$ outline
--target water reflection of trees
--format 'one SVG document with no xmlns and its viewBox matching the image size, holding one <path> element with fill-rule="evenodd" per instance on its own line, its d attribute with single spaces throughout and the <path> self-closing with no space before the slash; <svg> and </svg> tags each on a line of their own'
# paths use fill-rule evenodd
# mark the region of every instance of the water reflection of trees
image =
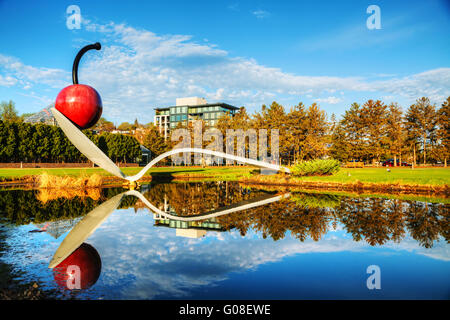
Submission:
<svg viewBox="0 0 450 320">
<path fill-rule="evenodd" d="M 160 184 L 152 185 L 149 191 L 144 192 L 144 196 L 154 205 L 164 211 L 165 200 L 169 204 L 172 211 L 181 216 L 190 215 L 197 215 L 242 201 L 251 199 L 268 193 L 260 190 L 253 190 L 251 193 L 249 188 L 243 187 L 237 183 L 225 182 L 201 182 L 197 183 L 178 183 Z M 143 208 L 144 206 L 138 202 L 138 207 Z"/>
<path fill-rule="evenodd" d="M 309 238 L 318 241 L 331 229 L 335 229 L 338 224 L 357 241 L 365 241 L 372 246 L 384 244 L 388 241 L 400 242 L 408 234 L 423 247 L 430 248 L 441 237 L 449 242 L 449 204 L 418 202 L 409 200 L 345 196 L 313 193 L 293 193 L 291 197 L 263 206 L 237 212 L 215 218 L 225 230 L 237 229 L 243 237 L 251 230 L 261 234 L 264 238 L 283 239 L 288 232 L 302 242 Z M 144 194 L 149 201 L 162 210 L 168 210 L 179 215 L 197 215 L 242 201 L 253 199 L 268 193 L 262 190 L 243 187 L 237 183 L 225 182 L 209 182 L 207 183 L 184 183 L 154 184 Z M 37 200 L 39 197 L 36 191 L 13 190 L 0 192 L 0 217 L 16 224 L 38 223 L 55 220 L 75 218 L 86 214 L 103 201 L 123 191 L 120 187 L 101 190 L 101 197 L 97 200 L 86 197 L 75 197 L 71 199 L 60 198 L 42 202 Z M 137 210 L 146 207 L 134 197 L 125 197 L 119 208 L 133 207 Z"/>
<path fill-rule="evenodd" d="M 408 232 L 422 246 L 429 248 L 441 236 L 449 242 L 449 204 L 419 202 L 397 199 L 352 197 L 314 193 L 293 193 L 291 197 L 271 204 L 218 217 L 217 221 L 227 230 L 236 229 L 244 236 L 251 230 L 261 233 L 264 238 L 270 237 L 275 240 L 283 239 L 287 232 L 301 241 L 311 238 L 316 241 L 320 240 L 331 228 L 335 229 L 338 224 L 342 225 L 345 231 L 351 234 L 355 241 L 365 241 L 372 246 L 384 244 L 388 241 L 400 242 Z M 200 214 L 233 203 L 254 198 L 264 193 L 262 190 L 245 188 L 236 183 L 212 183 L 173 184 L 156 185 L 144 195 L 155 205 L 164 210 L 164 196 L 174 212 L 179 215 Z"/>
<path fill-rule="evenodd" d="M 329 208 L 309 207 L 300 206 L 295 202 L 289 199 L 285 199 L 269 205 L 243 211 L 224 216 L 218 218 L 218 222 L 222 224 L 227 229 L 237 228 L 243 236 L 251 229 L 257 232 L 261 232 L 264 238 L 270 237 L 275 240 L 283 239 L 288 230 L 293 237 L 303 241 L 309 237 L 317 241 L 328 231 L 328 227 L 333 218 Z"/>
<path fill-rule="evenodd" d="M 39 223 L 67 219 L 73 219 L 85 215 L 105 200 L 124 191 L 122 188 L 107 188 L 99 190 L 101 196 L 96 195 L 94 199 L 88 196 L 65 196 L 44 201 L 42 201 L 42 194 L 37 190 L 10 190 L 0 191 L 0 219 L 16 225 L 22 225 L 32 223 Z M 136 202 L 136 198 L 132 197 L 126 197 L 121 203 L 120 208 L 127 208 L 133 206 Z"/>
<path fill-rule="evenodd" d="M 416 240 L 420 242 L 423 246 L 428 248 L 432 246 L 434 241 L 438 239 L 439 235 L 443 236 L 449 242 L 448 234 L 449 222 L 449 206 L 437 206 L 434 204 L 429 204 L 416 202 L 412 202 L 406 218 L 406 223 L 412 237 Z"/>
<path fill-rule="evenodd" d="M 340 206 L 334 210 L 336 215 L 356 241 L 364 239 L 371 245 L 380 245 L 390 240 L 398 242 L 403 239 L 407 230 L 413 239 L 417 240 L 421 245 L 427 248 L 432 247 L 433 243 L 441 236 L 447 241 L 449 241 L 448 232 L 448 204 L 442 204 L 408 201 L 393 199 L 371 198 L 346 198 L 341 200 Z"/>
</svg>

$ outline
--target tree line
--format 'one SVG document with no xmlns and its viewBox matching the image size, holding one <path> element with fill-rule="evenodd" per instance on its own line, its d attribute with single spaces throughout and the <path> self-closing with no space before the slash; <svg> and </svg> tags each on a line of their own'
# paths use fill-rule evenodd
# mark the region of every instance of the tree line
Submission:
<svg viewBox="0 0 450 320">
<path fill-rule="evenodd" d="M 331 157 L 344 162 L 352 160 L 375 164 L 387 159 L 394 159 L 394 163 L 405 161 L 416 163 L 442 162 L 446 165 L 450 153 L 449 140 L 449 112 L 450 96 L 438 107 L 427 98 L 422 96 L 404 112 L 397 103 L 386 104 L 379 100 L 369 100 L 361 105 L 354 102 L 338 121 L 333 113 L 330 117 L 315 103 L 307 107 L 301 102 L 287 110 L 281 104 L 274 102 L 269 106 L 263 105 L 261 109 L 250 116 L 243 106 L 234 116 L 225 113 L 219 120 L 216 126 L 225 137 L 227 129 L 268 129 L 268 139 L 272 129 L 279 129 L 279 150 L 282 163 L 290 165 L 300 160 L 308 160 L 327 157 Z M 169 139 L 165 140 L 161 136 L 157 127 L 151 125 L 144 143 L 156 156 L 170 149 L 173 143 Z M 186 128 L 192 130 L 192 122 Z M 210 141 L 204 141 L 205 146 Z"/>
<path fill-rule="evenodd" d="M 59 127 L 43 124 L 34 124 L 10 121 L 4 121 L 0 120 L 0 162 L 52 162 L 56 163 L 73 162 L 86 162 L 89 160 L 77 150 L 75 146 L 68 140 L 63 132 Z M 135 162 L 141 155 L 140 144 L 134 137 L 120 134 L 113 134 L 106 132 L 99 135 L 94 134 L 92 130 L 83 130 L 84 134 L 92 141 L 115 162 Z"/>
<path fill-rule="evenodd" d="M 442 162 L 446 165 L 450 152 L 449 139 L 450 141 L 449 114 L 450 96 L 446 99 L 438 109 L 427 97 L 421 97 L 404 112 L 398 104 L 394 103 L 387 105 L 379 100 L 375 101 L 370 100 L 362 105 L 355 103 L 345 113 L 339 122 L 333 121 L 331 125 L 331 142 L 330 155 L 336 158 L 344 160 L 355 159 L 374 162 L 393 157 L 394 163 L 401 162 L 405 158 L 416 165 L 419 161 L 424 164 L 431 162 Z"/>
<path fill-rule="evenodd" d="M 380 100 L 369 100 L 362 104 L 353 103 L 338 121 L 333 113 L 330 118 L 315 102 L 308 107 L 301 103 L 287 109 L 275 101 L 269 106 L 263 105 L 260 110 L 249 116 L 244 106 L 233 116 L 226 114 L 219 118 L 216 126 L 226 138 L 226 129 L 267 129 L 270 150 L 270 131 L 276 128 L 279 132 L 279 150 L 282 163 L 289 165 L 299 161 L 330 157 L 344 162 L 354 160 L 374 164 L 387 159 L 394 159 L 394 163 L 406 161 L 413 164 L 442 162 L 446 166 L 450 154 L 449 133 L 449 114 L 450 96 L 439 107 L 431 103 L 427 97 L 422 97 L 404 111 L 397 103 L 386 104 Z M 19 161 L 82 162 L 86 160 L 66 138 L 58 127 L 39 125 L 32 126 L 21 123 L 22 118 L 17 116 L 13 102 L 1 104 L 0 117 L 3 121 L 0 128 L 0 161 L 5 162 Z M 123 135 L 113 135 L 104 130 L 101 135 L 95 135 L 90 131 L 84 131 L 113 161 L 131 162 L 140 155 L 139 144 L 134 137 Z M 163 137 L 156 126 L 149 124 L 146 128 L 144 137 L 141 142 L 151 151 L 153 157 L 172 149 L 175 143 Z M 100 131 L 111 125 L 107 120 L 101 119 L 98 124 Z M 192 122 L 185 127 L 192 130 Z M 205 147 L 210 141 L 203 141 Z M 203 122 L 203 131 L 207 127 Z M 137 119 L 134 125 L 139 126 Z M 180 123 L 178 128 L 184 127 Z"/>
</svg>

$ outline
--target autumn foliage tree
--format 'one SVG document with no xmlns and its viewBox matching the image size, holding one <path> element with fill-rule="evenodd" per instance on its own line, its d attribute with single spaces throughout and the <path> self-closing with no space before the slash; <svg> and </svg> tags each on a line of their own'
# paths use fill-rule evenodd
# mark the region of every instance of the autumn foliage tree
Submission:
<svg viewBox="0 0 450 320">
<path fill-rule="evenodd" d="M 423 164 L 426 164 L 427 152 L 427 145 L 430 141 L 435 133 L 437 121 L 435 105 L 431 104 L 429 98 L 423 97 L 416 101 L 416 103 L 410 106 L 406 114 L 406 128 L 410 139 L 413 143 L 415 149 L 416 144 L 418 144 L 422 147 Z"/>
<path fill-rule="evenodd" d="M 436 149 L 436 157 L 444 162 L 444 166 L 447 167 L 447 160 L 450 156 L 450 97 L 448 97 L 441 107 L 437 113 L 437 127 L 436 138 L 438 142 L 438 146 Z"/>
<path fill-rule="evenodd" d="M 399 157 L 401 164 L 401 159 L 402 151 L 404 148 L 405 138 L 406 138 L 405 134 L 402 112 L 401 108 L 397 104 L 393 103 L 388 106 L 388 113 L 386 119 L 386 147 L 389 152 L 394 158 L 394 166 L 397 166 L 397 157 Z"/>
<path fill-rule="evenodd" d="M 158 128 L 152 124 L 151 124 L 147 130 L 147 132 L 144 138 L 144 146 L 148 148 L 151 152 L 153 158 L 169 150 L 169 141 L 166 142 L 164 138 L 163 134 L 160 133 Z"/>
</svg>

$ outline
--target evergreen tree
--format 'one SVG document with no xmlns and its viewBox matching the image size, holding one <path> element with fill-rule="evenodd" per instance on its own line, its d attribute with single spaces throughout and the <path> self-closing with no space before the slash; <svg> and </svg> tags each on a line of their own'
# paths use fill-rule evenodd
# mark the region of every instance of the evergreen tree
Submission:
<svg viewBox="0 0 450 320">
<path fill-rule="evenodd" d="M 301 143 L 301 158 L 307 160 L 319 158 L 323 156 L 327 153 L 327 149 L 326 144 L 327 140 L 328 126 L 327 117 L 325 111 L 321 110 L 317 104 L 313 103 L 308 109 L 307 111 L 305 120 L 303 122 L 303 126 L 306 133 L 305 139 Z"/>
<path fill-rule="evenodd" d="M 360 120 L 363 127 L 364 137 L 366 147 L 365 152 L 368 157 L 371 158 L 373 163 L 379 163 L 384 150 L 383 149 L 386 139 L 386 129 L 387 117 L 386 106 L 379 100 L 374 101 L 369 99 L 361 108 L 360 116 Z"/>
<path fill-rule="evenodd" d="M 25 162 L 30 162 L 34 160 L 34 150 L 32 146 L 34 131 L 35 133 L 35 126 L 31 124 L 27 123 L 23 123 L 18 126 L 18 160 Z"/>
<path fill-rule="evenodd" d="M 415 104 L 411 105 L 407 111 L 406 116 L 406 126 L 410 140 L 414 143 L 420 143 L 422 147 L 423 164 L 426 164 L 427 148 L 427 144 L 432 137 L 436 129 L 437 117 L 435 106 L 431 104 L 429 98 L 423 97 L 418 99 Z"/>
<path fill-rule="evenodd" d="M 348 143 L 344 129 L 341 122 L 340 122 L 335 125 L 333 132 L 332 130 L 331 143 L 330 154 L 332 158 L 345 162 L 351 158 L 351 145 Z"/>
<path fill-rule="evenodd" d="M 291 108 L 289 113 L 286 116 L 286 122 L 287 130 L 286 134 L 285 141 L 289 147 L 289 157 L 288 161 L 291 161 L 290 155 L 292 154 L 292 160 L 295 164 L 295 162 L 302 158 L 301 154 L 303 142 L 305 141 L 307 134 L 306 122 L 307 116 L 305 108 L 301 101 L 299 104 Z"/>
<path fill-rule="evenodd" d="M 388 106 L 388 111 L 386 127 L 387 135 L 387 146 L 389 153 L 394 156 L 394 166 L 397 166 L 397 156 L 399 156 L 401 162 L 401 156 L 403 147 L 405 143 L 405 132 L 403 120 L 402 111 L 400 107 L 397 104 L 393 103 Z"/>
<path fill-rule="evenodd" d="M 437 123 L 438 127 L 437 134 L 437 138 L 439 142 L 439 146 L 437 152 L 437 158 L 444 160 L 444 166 L 447 167 L 447 160 L 450 155 L 450 96 L 449 96 L 438 111 L 437 114 Z"/>
<path fill-rule="evenodd" d="M 367 158 L 367 139 L 365 136 L 365 128 L 363 123 L 361 119 L 362 118 L 360 105 L 356 103 L 353 103 L 348 111 L 347 109 L 341 122 L 341 127 L 342 131 L 345 135 L 345 139 L 348 144 L 348 150 L 350 155 L 352 159 L 361 160 Z"/>
</svg>

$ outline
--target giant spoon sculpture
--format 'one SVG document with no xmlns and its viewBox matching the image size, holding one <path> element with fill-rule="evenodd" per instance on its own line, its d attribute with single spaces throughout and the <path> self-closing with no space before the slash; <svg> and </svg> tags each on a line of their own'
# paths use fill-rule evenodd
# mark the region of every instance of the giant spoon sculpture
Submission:
<svg viewBox="0 0 450 320">
<path fill-rule="evenodd" d="M 65 88 L 58 94 L 55 105 L 51 110 L 58 124 L 65 134 L 75 147 L 89 159 L 100 167 L 117 177 L 133 182 L 141 179 L 148 170 L 159 161 L 171 155 L 188 152 L 206 154 L 229 159 L 256 166 L 289 173 L 291 172 L 288 168 L 256 160 L 211 150 L 196 148 L 180 148 L 172 150 L 162 154 L 154 159 L 149 163 L 137 174 L 132 176 L 128 176 L 122 172 L 116 164 L 107 156 L 88 138 L 79 129 L 86 129 L 95 125 L 101 115 L 103 108 L 101 98 L 95 89 L 89 86 L 78 83 L 78 65 L 81 58 L 86 52 L 93 49 L 98 50 L 102 49 L 99 42 L 85 46 L 78 53 L 74 61 L 72 72 L 73 84 Z"/>
</svg>

